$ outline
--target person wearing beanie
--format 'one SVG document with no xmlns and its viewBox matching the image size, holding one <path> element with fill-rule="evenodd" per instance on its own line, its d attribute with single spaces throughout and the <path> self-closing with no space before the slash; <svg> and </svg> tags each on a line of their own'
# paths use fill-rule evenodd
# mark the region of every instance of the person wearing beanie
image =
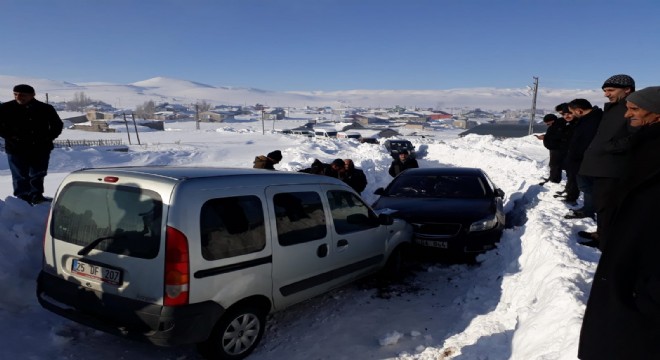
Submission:
<svg viewBox="0 0 660 360">
<path fill-rule="evenodd" d="M 630 75 L 619 74 L 610 77 L 605 81 L 602 87 L 603 92 L 608 101 L 604 106 L 602 118 L 593 139 L 585 151 L 583 160 L 578 173 L 579 179 L 590 184 L 591 197 L 596 218 L 597 228 L 595 232 L 581 232 L 580 235 L 590 240 L 584 244 L 593 246 L 598 245 L 602 250 L 603 242 L 593 241 L 600 236 L 606 229 L 611 212 L 610 200 L 617 191 L 621 177 L 625 172 L 630 160 L 630 132 L 627 120 L 624 115 L 626 111 L 626 100 L 635 90 L 635 81 Z M 575 219 L 587 214 L 580 212 L 573 215 Z"/>
<path fill-rule="evenodd" d="M 274 165 L 279 163 L 282 159 L 282 154 L 280 150 L 275 150 L 275 151 L 268 153 L 266 156 L 262 155 L 255 157 L 253 168 L 271 170 L 275 170 Z"/>
<path fill-rule="evenodd" d="M 658 258 L 660 247 L 657 222 L 660 211 L 660 125 L 660 85 L 635 91 L 627 97 L 627 110 L 625 115 L 630 121 L 631 126 L 637 129 L 631 138 L 629 165 L 613 201 L 613 213 L 606 231 L 602 234 L 605 244 L 593 280 L 583 319 L 578 350 L 578 357 L 585 360 L 592 359 L 660 359 L 660 344 L 657 340 L 660 332 L 660 262 Z"/>
<path fill-rule="evenodd" d="M 418 163 L 416 159 L 410 157 L 408 150 L 403 150 L 399 151 L 398 159 L 393 160 L 390 167 L 388 171 L 392 177 L 396 177 L 400 173 L 410 168 L 417 168 L 419 167 Z"/>
<path fill-rule="evenodd" d="M 43 196 L 44 190 L 44 180 L 47 173 L 51 152 L 54 147 L 53 142 L 62 132 L 63 124 L 55 109 L 50 105 L 35 99 L 35 91 L 32 86 L 25 84 L 18 84 L 13 89 L 14 100 L 0 104 L 0 135 L 5 141 L 5 151 L 12 176 L 13 190 L 13 195 L 33 205 L 52 200 Z"/>
</svg>

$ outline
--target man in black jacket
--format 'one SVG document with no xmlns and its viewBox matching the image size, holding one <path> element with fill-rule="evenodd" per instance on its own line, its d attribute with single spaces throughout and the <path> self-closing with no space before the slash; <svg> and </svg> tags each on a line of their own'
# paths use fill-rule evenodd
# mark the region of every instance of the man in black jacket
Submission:
<svg viewBox="0 0 660 360">
<path fill-rule="evenodd" d="M 657 221 L 660 210 L 660 123 L 660 86 L 653 86 L 631 93 L 627 98 L 625 117 L 630 118 L 630 125 L 638 129 L 632 136 L 631 141 L 629 166 L 622 179 L 614 201 L 614 209 L 607 232 L 602 233 L 605 244 L 593 280 L 583 320 L 579 343 L 578 357 L 584 360 L 599 359 L 660 359 L 660 262 L 657 257 L 660 252 Z"/>
<path fill-rule="evenodd" d="M 609 77 L 602 86 L 603 91 L 609 102 L 605 104 L 603 115 L 596 134 L 588 147 L 585 151 L 584 156 L 578 175 L 589 180 L 592 185 L 593 202 L 597 223 L 597 231 L 593 233 L 584 233 L 580 235 L 592 239 L 591 245 L 598 245 L 598 239 L 602 234 L 607 223 L 606 219 L 609 215 L 609 201 L 617 190 L 621 177 L 625 172 L 629 161 L 630 133 L 627 120 L 624 116 L 626 111 L 626 97 L 635 91 L 635 83 L 632 77 L 622 74 Z M 576 211 L 575 218 L 584 217 L 584 213 Z"/>
<path fill-rule="evenodd" d="M 366 188 L 368 182 L 366 176 L 362 170 L 355 167 L 354 162 L 350 159 L 344 159 L 345 169 L 343 181 L 349 185 L 352 188 L 359 194 Z"/>
<path fill-rule="evenodd" d="M 539 185 L 543 185 L 548 181 L 555 183 L 560 183 L 562 178 L 562 171 L 563 157 L 566 155 L 561 151 L 562 139 L 562 131 L 565 125 L 564 119 L 558 119 L 556 115 L 552 114 L 548 114 L 544 116 L 543 121 L 548 127 L 545 134 L 536 137 L 542 140 L 544 145 L 549 151 L 549 166 L 550 170 L 549 177 Z"/>
<path fill-rule="evenodd" d="M 44 179 L 47 174 L 50 155 L 53 145 L 53 140 L 59 136 L 63 128 L 63 124 L 56 111 L 51 105 L 35 100 L 35 91 L 32 86 L 21 84 L 13 88 L 14 100 L 0 104 L 0 137 L 5 138 L 5 150 L 13 182 L 13 195 L 33 205 L 51 200 L 43 196 L 44 188 Z"/>
<path fill-rule="evenodd" d="M 410 157 L 408 150 L 401 150 L 398 155 L 400 158 L 393 160 L 389 169 L 389 173 L 392 177 L 396 177 L 400 173 L 407 169 L 412 168 L 418 168 L 419 166 L 416 159 Z"/>
</svg>

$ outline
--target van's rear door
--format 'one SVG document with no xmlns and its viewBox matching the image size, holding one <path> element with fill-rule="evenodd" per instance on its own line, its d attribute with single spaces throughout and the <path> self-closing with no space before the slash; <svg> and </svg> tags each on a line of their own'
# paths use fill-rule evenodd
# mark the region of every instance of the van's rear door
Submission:
<svg viewBox="0 0 660 360">
<path fill-rule="evenodd" d="M 113 178 L 112 182 L 101 181 L 98 174 L 81 172 L 70 176 L 62 186 L 54 201 L 44 244 L 45 262 L 44 271 L 93 290 L 156 304 L 162 304 L 163 286 L 164 249 L 164 207 L 162 196 L 148 186 L 141 187 L 128 179 Z"/>
</svg>

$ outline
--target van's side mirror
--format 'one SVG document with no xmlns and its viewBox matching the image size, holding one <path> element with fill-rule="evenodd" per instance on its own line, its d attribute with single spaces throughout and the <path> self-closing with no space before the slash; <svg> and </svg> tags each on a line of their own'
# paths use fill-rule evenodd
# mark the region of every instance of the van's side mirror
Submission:
<svg viewBox="0 0 660 360">
<path fill-rule="evenodd" d="M 379 195 L 384 195 L 385 193 L 385 192 L 384 188 L 381 187 L 377 188 L 374 192 L 374 194 Z"/>
<path fill-rule="evenodd" d="M 394 219 L 391 215 L 382 213 L 378 215 L 378 217 L 379 223 L 382 225 L 392 225 L 394 221 Z"/>
<path fill-rule="evenodd" d="M 505 194 L 504 191 L 499 188 L 496 188 L 494 192 L 496 197 L 504 198 Z"/>
</svg>

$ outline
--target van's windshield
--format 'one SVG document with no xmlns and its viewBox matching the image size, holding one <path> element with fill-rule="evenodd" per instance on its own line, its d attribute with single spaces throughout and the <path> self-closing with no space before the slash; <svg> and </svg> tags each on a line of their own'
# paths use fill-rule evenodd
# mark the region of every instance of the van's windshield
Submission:
<svg viewBox="0 0 660 360">
<path fill-rule="evenodd" d="M 158 193 L 136 187 L 74 182 L 67 185 L 60 193 L 54 204 L 50 232 L 55 239 L 90 248 L 87 252 L 93 249 L 140 258 L 155 258 L 159 252 L 162 224 L 162 202 Z M 104 241 L 97 241 L 103 237 Z"/>
</svg>

